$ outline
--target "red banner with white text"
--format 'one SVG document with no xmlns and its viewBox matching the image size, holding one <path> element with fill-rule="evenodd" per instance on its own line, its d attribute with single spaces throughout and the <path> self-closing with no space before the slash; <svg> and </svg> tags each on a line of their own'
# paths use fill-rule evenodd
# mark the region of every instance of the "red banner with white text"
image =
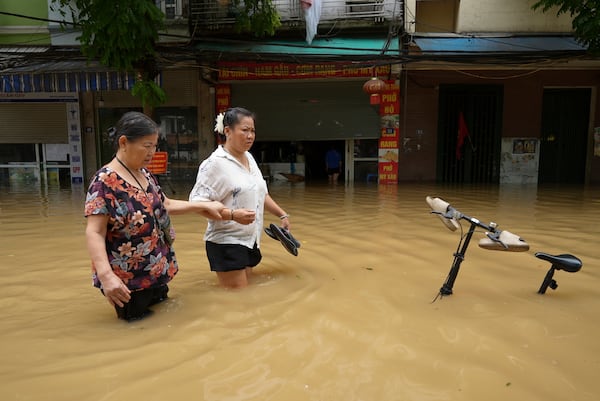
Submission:
<svg viewBox="0 0 600 401">
<path fill-rule="evenodd" d="M 357 67 L 355 64 L 346 62 L 334 62 L 303 64 L 295 64 L 268 62 L 263 63 L 255 62 L 220 62 L 218 65 L 218 76 L 219 80 L 227 81 L 246 80 L 279 79 L 295 79 L 334 78 L 353 78 L 379 76 L 385 76 L 389 75 L 391 69 L 390 65 L 386 65 L 374 67 Z"/>
<path fill-rule="evenodd" d="M 378 182 L 381 184 L 398 184 L 398 168 L 399 146 L 400 135 L 399 128 L 400 96 L 399 85 L 394 81 L 386 81 L 388 88 L 380 94 L 381 101 L 380 105 L 381 129 L 381 133 L 379 141 L 379 149 L 378 154 L 379 158 L 378 167 Z"/>
</svg>

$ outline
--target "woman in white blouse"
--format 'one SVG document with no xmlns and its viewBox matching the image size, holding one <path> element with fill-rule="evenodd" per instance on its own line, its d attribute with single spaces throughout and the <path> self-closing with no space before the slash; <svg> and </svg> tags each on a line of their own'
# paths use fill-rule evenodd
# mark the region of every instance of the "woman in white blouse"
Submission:
<svg viewBox="0 0 600 401">
<path fill-rule="evenodd" d="M 252 269 L 261 261 L 260 239 L 263 228 L 263 214 L 265 210 L 280 218 L 282 227 L 289 230 L 290 226 L 289 215 L 269 196 L 266 182 L 255 160 L 249 151 L 255 140 L 255 114 L 243 108 L 231 108 L 217 116 L 215 130 L 225 142 L 216 149 L 199 167 L 196 182 L 189 196 L 191 202 L 217 200 L 226 205 L 221 214 L 223 220 L 209 220 L 204 237 L 207 255 L 211 270 L 216 272 L 220 285 L 227 288 L 242 288 L 248 285 Z"/>
</svg>

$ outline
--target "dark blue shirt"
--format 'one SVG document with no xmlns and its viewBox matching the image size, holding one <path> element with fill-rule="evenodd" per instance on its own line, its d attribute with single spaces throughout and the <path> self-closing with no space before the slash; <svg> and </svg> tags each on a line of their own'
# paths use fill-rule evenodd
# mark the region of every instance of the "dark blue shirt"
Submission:
<svg viewBox="0 0 600 401">
<path fill-rule="evenodd" d="M 338 168 L 340 165 L 341 160 L 341 156 L 339 152 L 334 149 L 332 149 L 327 152 L 326 157 L 326 164 L 327 168 Z"/>
</svg>

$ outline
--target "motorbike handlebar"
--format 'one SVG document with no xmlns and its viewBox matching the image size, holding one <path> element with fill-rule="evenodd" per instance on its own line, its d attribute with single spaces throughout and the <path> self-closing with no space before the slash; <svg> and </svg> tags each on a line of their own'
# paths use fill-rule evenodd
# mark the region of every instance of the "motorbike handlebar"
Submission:
<svg viewBox="0 0 600 401">
<path fill-rule="evenodd" d="M 486 232 L 486 236 L 479 241 L 479 247 L 484 249 L 517 252 L 529 251 L 529 247 L 528 243 L 518 236 L 505 230 L 504 231 Z"/>
<path fill-rule="evenodd" d="M 433 198 L 427 195 L 426 200 L 432 210 L 432 213 L 437 214 L 442 222 L 448 229 L 452 231 L 456 231 L 460 226 L 454 214 L 450 215 L 448 213 L 450 209 L 454 210 L 449 204 L 449 203 L 440 198 Z"/>
<path fill-rule="evenodd" d="M 514 234 L 504 230 L 496 230 L 496 224 L 491 222 L 489 226 L 482 223 L 477 219 L 466 216 L 454 208 L 447 202 L 440 198 L 427 196 L 426 201 L 432 210 L 431 212 L 439 217 L 442 222 L 449 230 L 454 231 L 460 227 L 458 220 L 463 219 L 467 220 L 474 226 L 486 229 L 486 237 L 479 240 L 479 246 L 484 249 L 505 251 L 520 252 L 529 250 L 529 246 L 526 241 Z"/>
</svg>

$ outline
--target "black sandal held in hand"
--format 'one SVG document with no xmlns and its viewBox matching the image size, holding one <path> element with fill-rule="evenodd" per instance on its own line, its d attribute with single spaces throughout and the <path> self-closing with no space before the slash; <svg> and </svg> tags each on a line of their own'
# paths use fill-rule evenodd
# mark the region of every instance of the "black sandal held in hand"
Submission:
<svg viewBox="0 0 600 401">
<path fill-rule="evenodd" d="M 265 233 L 272 238 L 281 242 L 281 243 L 287 251 L 295 256 L 299 255 L 298 254 L 298 249 L 301 245 L 299 241 L 297 241 L 289 231 L 282 227 L 279 227 L 271 223 L 270 226 L 264 228 Z"/>
</svg>

